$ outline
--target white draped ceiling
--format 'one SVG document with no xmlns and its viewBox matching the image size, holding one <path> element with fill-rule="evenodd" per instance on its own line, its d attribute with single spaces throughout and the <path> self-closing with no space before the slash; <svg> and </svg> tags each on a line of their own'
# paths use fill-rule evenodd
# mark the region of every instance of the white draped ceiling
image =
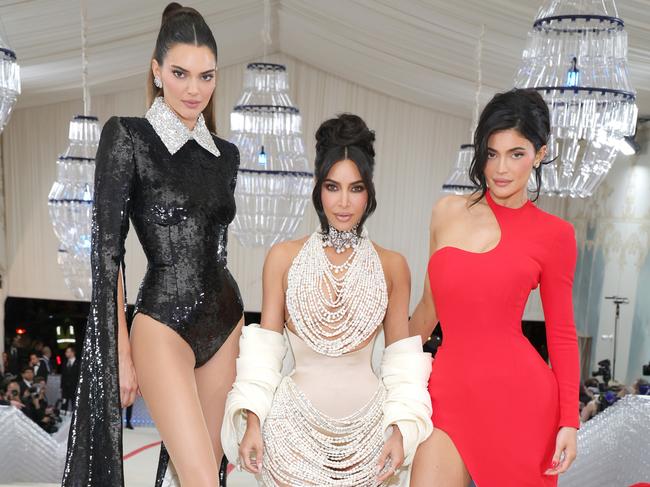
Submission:
<svg viewBox="0 0 650 487">
<path fill-rule="evenodd" d="M 285 53 L 302 62 L 361 85 L 419 105 L 470 118 L 473 102 L 475 73 L 474 54 L 481 23 L 485 23 L 484 68 L 485 95 L 510 87 L 528 31 L 541 0 L 276 0 L 272 2 L 274 34 L 273 51 Z M 80 80 L 80 25 L 78 0 L 0 1 L 0 16 L 10 43 L 17 53 L 23 71 L 24 91 L 18 106 L 31 106 L 78 97 Z M 93 95 L 140 87 L 166 1 L 156 0 L 88 0 L 89 34 L 89 74 Z M 220 49 L 220 66 L 224 67 L 259 57 L 262 53 L 261 30 L 263 14 L 263 0 L 193 0 L 184 2 L 202 12 L 215 33 Z M 629 35 L 631 79 L 639 93 L 640 113 L 650 113 L 650 2 L 646 0 L 618 0 L 619 15 L 625 20 Z"/>
</svg>

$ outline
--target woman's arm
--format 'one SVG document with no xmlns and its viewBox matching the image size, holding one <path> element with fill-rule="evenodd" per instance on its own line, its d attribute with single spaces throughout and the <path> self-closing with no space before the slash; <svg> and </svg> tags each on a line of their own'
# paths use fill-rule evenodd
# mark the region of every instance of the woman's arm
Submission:
<svg viewBox="0 0 650 487">
<path fill-rule="evenodd" d="M 273 246 L 269 251 L 265 260 L 263 271 L 263 292 L 261 322 L 261 327 L 267 329 L 282 333 L 285 321 L 285 300 L 284 277 L 290 263 L 291 257 L 291 246 L 294 242 L 283 242 Z"/>
<path fill-rule="evenodd" d="M 388 346 L 393 343 L 409 336 L 408 317 L 408 310 L 410 298 L 411 277 L 409 268 L 405 258 L 396 252 L 382 251 L 387 253 L 385 260 L 388 273 L 387 279 L 391 284 L 390 293 L 388 297 L 388 304 L 384 321 L 385 344 Z"/>
<path fill-rule="evenodd" d="M 133 139 L 125 121 L 113 116 L 103 127 L 96 155 L 91 255 L 92 277 L 92 301 L 80 360 L 77 407 L 71 428 L 63 485 L 86 485 L 99 476 L 108 485 L 123 485 L 121 440 L 120 401 L 124 402 L 120 373 L 118 354 L 119 331 L 118 294 L 124 299 L 124 293 L 119 293 L 118 277 L 124 262 L 125 249 L 124 244 L 128 230 L 132 194 L 136 179 Z"/>
<path fill-rule="evenodd" d="M 555 236 L 541 269 L 540 292 L 546 324 L 546 331 L 549 354 L 552 370 L 558 384 L 559 400 L 559 427 L 552 464 L 546 473 L 552 475 L 563 473 L 569 468 L 577 454 L 577 429 L 579 425 L 579 355 L 573 310 L 572 295 L 573 281 L 577 257 L 577 249 L 574 230 L 570 224 L 562 222 L 563 226 Z"/>
<path fill-rule="evenodd" d="M 120 389 L 120 401 L 122 407 L 128 407 L 134 403 L 138 389 L 137 378 L 131 354 L 131 349 L 127 325 L 126 312 L 126 306 L 123 273 L 121 267 L 118 273 L 117 286 L 117 300 L 118 348 L 119 381 Z"/>
<path fill-rule="evenodd" d="M 557 380 L 559 392 L 560 426 L 579 427 L 579 356 L 572 298 L 573 281 L 577 256 L 577 247 L 573 228 L 567 223 L 555 237 L 541 270 L 540 293 L 546 324 L 546 331 L 549 354 L 552 370 Z"/>
<path fill-rule="evenodd" d="M 427 268 L 425 271 L 424 286 L 422 297 L 420 301 L 417 305 L 409 321 L 409 336 L 413 336 L 420 335 L 423 344 L 428 340 L 438 320 L 430 285 L 428 269 L 428 261 L 436 250 L 435 225 L 437 219 L 437 215 L 440 211 L 440 202 L 433 209 L 430 223 L 429 234 L 429 258 L 427 261 Z"/>
<path fill-rule="evenodd" d="M 285 303 L 284 276 L 290 261 L 290 242 L 274 245 L 269 251 L 265 260 L 263 271 L 263 295 L 261 325 L 261 329 L 279 333 L 279 339 L 284 340 L 282 336 L 285 319 Z M 263 443 L 261 429 L 261 422 L 259 416 L 251 410 L 246 409 L 246 429 L 239 445 L 239 456 L 245 469 L 254 474 L 259 473 L 262 465 Z M 269 394 L 274 391 L 274 387 L 270 386 L 273 390 L 269 390 Z M 259 373 L 266 373 L 264 370 Z"/>
</svg>

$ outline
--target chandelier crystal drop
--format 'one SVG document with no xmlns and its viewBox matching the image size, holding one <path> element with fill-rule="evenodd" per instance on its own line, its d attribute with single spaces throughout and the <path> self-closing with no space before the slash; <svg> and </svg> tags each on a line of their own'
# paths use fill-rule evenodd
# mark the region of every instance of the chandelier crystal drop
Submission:
<svg viewBox="0 0 650 487">
<path fill-rule="evenodd" d="M 69 147 L 57 160 L 57 177 L 50 191 L 48 198 L 49 212 L 54 231 L 60 244 L 57 260 L 63 272 L 66 285 L 78 299 L 90 299 L 91 285 L 91 270 L 90 261 L 92 208 L 94 193 L 95 156 L 99 142 L 100 128 L 97 117 L 78 115 L 71 121 L 69 131 Z"/>
<path fill-rule="evenodd" d="M 469 179 L 469 170 L 474 154 L 474 144 L 461 144 L 456 161 L 456 162 L 442 187 L 443 191 L 450 192 L 457 194 L 468 194 L 475 191 L 478 187 Z"/>
<path fill-rule="evenodd" d="M 14 106 L 21 91 L 20 71 L 15 52 L 10 49 L 8 45 L 0 35 L 0 134 L 8 122 Z"/>
<path fill-rule="evenodd" d="M 627 59 L 627 36 L 613 0 L 585 1 L 547 0 L 540 10 L 529 33 L 521 64 L 515 78 L 515 86 L 519 88 L 532 88 L 540 92 L 549 106 L 552 132 L 549 140 L 546 160 L 551 162 L 542 167 L 542 193 L 565 197 L 589 197 L 594 193 L 609 171 L 617 155 L 620 142 L 623 138 L 634 134 L 637 116 L 636 95 L 630 83 Z"/>
<path fill-rule="evenodd" d="M 310 171 L 301 132 L 301 115 L 289 97 L 287 73 L 285 65 L 263 62 L 248 64 L 245 72 L 243 93 L 231 113 L 231 141 L 239 147 L 241 160 L 235 196 L 237 207 L 237 213 L 231 229 L 241 244 L 248 247 L 257 246 L 269 247 L 277 242 L 290 239 L 294 236 L 301 221 L 311 192 L 313 175 Z"/>
</svg>

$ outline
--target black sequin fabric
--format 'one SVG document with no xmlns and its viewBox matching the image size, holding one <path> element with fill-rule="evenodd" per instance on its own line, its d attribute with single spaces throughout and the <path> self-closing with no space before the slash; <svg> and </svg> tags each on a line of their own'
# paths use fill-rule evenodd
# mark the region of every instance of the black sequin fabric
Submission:
<svg viewBox="0 0 650 487">
<path fill-rule="evenodd" d="M 234 191 L 240 154 L 234 145 L 215 136 L 214 141 L 221 155 L 217 157 L 190 139 L 172 156 L 147 119 L 113 117 L 104 125 L 96 158 L 91 260 L 93 281 L 91 309 L 84 339 L 76 406 L 71 426 L 62 486 L 124 486 L 122 459 L 122 431 L 118 376 L 116 286 L 120 267 L 124 265 L 125 241 L 131 220 L 149 263 L 136 303 L 136 313 L 144 313 L 175 330 L 194 350 L 197 368 L 206 363 L 220 348 L 243 315 L 243 306 L 238 287 L 226 266 L 227 228 L 235 215 Z M 168 461 L 163 448 L 157 483 L 161 483 Z"/>
</svg>

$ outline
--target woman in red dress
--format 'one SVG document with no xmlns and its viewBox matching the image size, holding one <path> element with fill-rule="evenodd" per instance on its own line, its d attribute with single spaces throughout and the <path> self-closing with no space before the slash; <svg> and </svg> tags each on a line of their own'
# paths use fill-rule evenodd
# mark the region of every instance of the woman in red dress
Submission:
<svg viewBox="0 0 650 487">
<path fill-rule="evenodd" d="M 579 361 L 572 302 L 572 287 L 577 253 L 574 231 L 569 223 L 536 207 L 528 198 L 528 182 L 532 172 L 539 188 L 550 128 L 548 107 L 537 91 L 517 89 L 496 95 L 483 110 L 474 136 L 475 155 L 469 174 L 479 189 L 470 196 L 446 196 L 434 206 L 430 228 L 430 258 L 423 296 L 412 317 L 410 334 L 428 337 L 439 319 L 443 330 L 443 343 L 436 353 L 429 385 L 433 408 L 434 434 L 417 449 L 410 486 L 466 487 L 471 477 L 478 487 L 542 487 L 557 485 L 557 475 L 567 470 L 575 458 L 578 417 Z M 540 285 L 551 368 L 540 356 L 522 333 L 521 321 L 530 291 Z"/>
</svg>

